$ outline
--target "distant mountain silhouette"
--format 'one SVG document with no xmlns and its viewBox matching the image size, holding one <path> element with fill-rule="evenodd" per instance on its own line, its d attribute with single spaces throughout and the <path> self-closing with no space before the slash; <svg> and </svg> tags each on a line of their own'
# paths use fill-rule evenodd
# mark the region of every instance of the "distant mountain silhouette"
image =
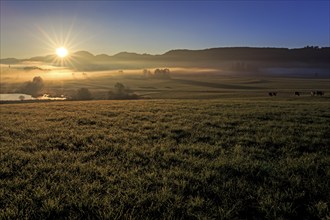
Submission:
<svg viewBox="0 0 330 220">
<path fill-rule="evenodd" d="M 119 53 L 114 55 L 113 57 L 116 57 L 119 58 L 117 57 L 122 58 L 130 58 L 134 57 L 141 56 L 140 54 L 127 52 L 121 52 Z"/>
<path fill-rule="evenodd" d="M 128 52 L 122 52 L 111 56 L 104 54 L 94 55 L 87 51 L 79 51 L 71 54 L 70 62 L 64 64 L 79 70 L 98 70 L 134 68 L 149 68 L 165 66 L 167 67 L 176 66 L 217 67 L 224 69 L 235 71 L 255 71 L 261 68 L 279 66 L 292 67 L 294 66 L 313 67 L 330 69 L 330 47 L 309 47 L 293 49 L 283 48 L 266 48 L 244 47 L 228 47 L 226 48 L 212 48 L 200 50 L 192 50 L 184 49 L 172 50 L 160 55 L 140 54 Z M 41 56 L 28 59 L 17 59 L 13 58 L 1 59 L 0 63 L 7 64 L 13 64 L 25 61 L 32 61 L 51 62 L 56 59 L 56 55 L 50 55 L 46 56 Z"/>
<path fill-rule="evenodd" d="M 34 61 L 47 62 L 51 62 L 55 60 L 57 56 L 58 55 L 49 55 L 45 56 L 41 56 L 33 57 L 29 59 L 24 59 L 21 61 Z"/>
<path fill-rule="evenodd" d="M 329 61 L 330 55 L 330 47 L 323 48 L 313 47 L 308 47 L 296 49 L 280 48 L 261 48 L 239 47 L 234 48 L 231 47 L 227 48 L 213 48 L 201 50 L 172 50 L 161 56 L 169 59 L 192 60 L 202 60 L 200 59 L 209 60 L 240 60 L 245 61 L 249 60 L 262 61 L 295 61 L 308 62 L 312 61 L 319 62 L 325 62 Z"/>
<path fill-rule="evenodd" d="M 139 60 L 144 59 L 151 59 L 156 56 L 154 56 L 149 54 L 141 54 L 127 52 L 123 52 L 116 54 L 111 57 L 118 59 L 128 59 L 126 60 L 137 59 Z"/>
<path fill-rule="evenodd" d="M 95 58 L 97 60 L 101 61 L 105 61 L 110 59 L 110 56 L 106 54 L 98 54 L 100 55 L 96 55 Z"/>
<path fill-rule="evenodd" d="M 87 51 L 77 51 L 79 52 L 75 52 L 73 55 L 78 58 L 89 59 L 93 59 L 95 56 L 91 53 Z"/>
<path fill-rule="evenodd" d="M 3 64 L 16 64 L 21 62 L 21 60 L 14 58 L 7 58 L 3 59 L 0 59 L 0 63 Z"/>
</svg>

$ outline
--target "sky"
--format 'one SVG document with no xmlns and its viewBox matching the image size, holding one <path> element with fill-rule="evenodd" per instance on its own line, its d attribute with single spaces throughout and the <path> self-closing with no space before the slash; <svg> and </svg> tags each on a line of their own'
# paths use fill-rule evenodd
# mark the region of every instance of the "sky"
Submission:
<svg viewBox="0 0 330 220">
<path fill-rule="evenodd" d="M 302 1 L 297 0 L 283 1 L 260 0 L 256 1 L 154 1 L 79 1 L 75 0 L 67 1 L 34 1 L 0 0 L 0 58 L 25 58 L 53 54 L 57 47 L 63 46 L 68 48 L 70 52 L 85 50 L 95 54 L 106 54 L 113 55 L 120 52 L 130 52 L 154 54 L 162 54 L 173 49 L 201 49 L 217 47 L 276 47 L 299 48 L 309 45 L 324 47 L 330 47 L 330 0 L 322 1 L 318 0 Z"/>
</svg>

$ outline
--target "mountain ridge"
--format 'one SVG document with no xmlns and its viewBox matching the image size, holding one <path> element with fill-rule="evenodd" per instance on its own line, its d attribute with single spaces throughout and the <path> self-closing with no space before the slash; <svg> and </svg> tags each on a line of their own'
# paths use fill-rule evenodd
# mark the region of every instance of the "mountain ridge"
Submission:
<svg viewBox="0 0 330 220">
<path fill-rule="evenodd" d="M 208 48 L 199 50 L 181 49 L 171 50 L 159 55 L 144 54 L 140 54 L 132 52 L 121 52 L 114 55 L 102 54 L 95 55 L 87 51 L 78 51 L 71 53 L 68 59 L 71 62 L 62 62 L 61 65 L 69 66 L 79 70 L 102 70 L 111 69 L 134 68 L 152 68 L 162 66 L 195 66 L 225 68 L 230 68 L 234 70 L 254 71 L 256 69 L 264 68 L 265 66 L 278 66 L 277 64 L 288 66 L 296 65 L 307 67 L 317 67 L 322 66 L 322 68 L 330 69 L 330 47 L 309 47 L 291 49 L 287 48 L 265 47 L 226 47 Z M 56 55 L 39 56 L 26 59 L 18 59 L 14 58 L 0 59 L 0 63 L 5 64 L 16 64 L 25 61 L 31 61 L 50 62 L 54 63 L 54 60 L 58 59 Z"/>
<path fill-rule="evenodd" d="M 286 51 L 296 51 L 300 50 L 319 51 L 327 50 L 330 56 L 329 50 L 330 52 L 330 47 L 306 46 L 308 47 L 298 48 L 273 47 L 219 47 L 200 49 L 176 49 L 170 50 L 162 54 L 154 54 L 154 55 L 146 53 L 141 54 L 134 52 L 129 52 L 125 51 L 117 53 L 113 55 L 106 54 L 104 53 L 95 55 L 89 51 L 83 50 L 76 51 L 70 54 L 74 55 L 95 57 L 99 56 L 116 57 L 139 56 L 147 56 L 156 57 L 172 55 L 176 55 L 184 53 L 205 53 L 209 52 L 211 53 L 223 51 L 227 52 L 231 51 L 232 52 L 238 52 L 238 50 L 242 50 L 251 52 L 259 50 L 260 51 L 281 51 L 279 50 Z M 7 60 L 28 60 L 32 59 L 53 56 L 57 55 L 46 55 L 44 56 L 37 56 L 29 58 L 23 58 L 21 59 L 13 57 L 5 58 L 0 59 L 0 61 Z"/>
</svg>

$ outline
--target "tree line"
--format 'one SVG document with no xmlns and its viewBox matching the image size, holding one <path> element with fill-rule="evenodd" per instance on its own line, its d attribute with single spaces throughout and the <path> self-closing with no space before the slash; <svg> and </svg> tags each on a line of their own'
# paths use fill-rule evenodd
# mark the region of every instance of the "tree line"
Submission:
<svg viewBox="0 0 330 220">
<path fill-rule="evenodd" d="M 162 69 L 158 68 L 154 70 L 154 72 L 153 74 L 150 70 L 146 69 L 143 70 L 143 76 L 146 78 L 151 78 L 164 79 L 168 79 L 172 78 L 170 76 L 170 70 L 167 68 Z"/>
<path fill-rule="evenodd" d="M 139 97 L 138 95 L 133 92 L 130 88 L 121 83 L 117 82 L 114 86 L 113 89 L 109 90 L 107 95 L 107 99 L 112 100 L 121 100 L 134 99 L 138 99 Z M 88 88 L 81 88 L 77 90 L 76 94 L 73 98 L 73 99 L 78 100 L 91 100 L 93 99 L 93 95 L 92 94 Z"/>
</svg>

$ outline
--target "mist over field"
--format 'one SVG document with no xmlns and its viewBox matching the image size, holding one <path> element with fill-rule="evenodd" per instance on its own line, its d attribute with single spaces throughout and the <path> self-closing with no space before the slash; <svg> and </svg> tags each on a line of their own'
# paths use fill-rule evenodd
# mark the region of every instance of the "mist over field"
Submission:
<svg viewBox="0 0 330 220">
<path fill-rule="evenodd" d="M 330 48 L 307 47 L 299 49 L 267 48 L 217 48 L 201 50 L 173 50 L 161 55 L 154 55 L 131 53 L 124 52 L 111 56 L 103 54 L 96 56 L 86 51 L 74 52 L 60 62 L 52 55 L 35 57 L 27 59 L 2 59 L 0 64 L 1 70 L 1 93 L 8 93 L 23 92 L 22 85 L 37 76 L 42 78 L 44 82 L 43 88 L 38 95 L 48 94 L 56 96 L 74 97 L 76 92 L 80 88 L 87 88 L 92 92 L 95 99 L 107 99 L 107 93 L 112 90 L 116 83 L 120 83 L 132 90 L 141 98 L 170 98 L 177 97 L 186 98 L 199 97 L 203 94 L 207 93 L 212 97 L 224 95 L 229 92 L 243 95 L 250 93 L 256 95 L 267 94 L 269 90 L 275 90 L 286 96 L 296 89 L 301 89 L 297 92 L 308 93 L 314 90 L 326 90 L 326 94 L 329 88 L 330 68 L 328 60 L 330 53 Z M 165 75 L 159 71 L 168 71 Z M 288 86 L 292 81 L 294 86 Z"/>
</svg>

